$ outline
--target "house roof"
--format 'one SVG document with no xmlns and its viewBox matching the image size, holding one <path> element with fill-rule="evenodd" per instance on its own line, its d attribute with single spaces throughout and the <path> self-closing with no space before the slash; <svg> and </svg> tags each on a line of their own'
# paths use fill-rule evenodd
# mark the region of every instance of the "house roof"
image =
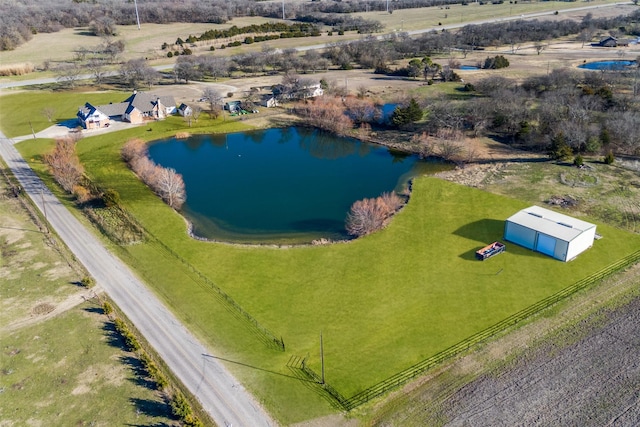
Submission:
<svg viewBox="0 0 640 427">
<path fill-rule="evenodd" d="M 532 229 L 568 242 L 588 230 L 595 229 L 596 225 L 550 210 L 536 206 L 532 206 L 522 210 L 508 218 L 507 221 Z"/>
<path fill-rule="evenodd" d="M 103 110 L 101 108 L 93 106 L 93 105 L 88 102 L 86 102 L 84 106 L 80 107 L 78 111 L 77 116 L 83 120 L 86 120 L 91 116 L 98 114 L 105 114 Z"/>
<path fill-rule="evenodd" d="M 143 92 L 135 92 L 123 102 L 128 104 L 127 112 L 133 111 L 133 106 L 144 113 L 147 113 L 154 110 L 158 100 L 159 100 L 162 105 L 167 106 L 175 106 L 175 101 L 173 96 L 159 96 L 155 94 Z"/>
<path fill-rule="evenodd" d="M 125 113 L 128 104 L 124 102 L 119 103 L 112 103 L 99 106 L 98 109 L 108 116 L 110 117 L 121 116 Z"/>
</svg>

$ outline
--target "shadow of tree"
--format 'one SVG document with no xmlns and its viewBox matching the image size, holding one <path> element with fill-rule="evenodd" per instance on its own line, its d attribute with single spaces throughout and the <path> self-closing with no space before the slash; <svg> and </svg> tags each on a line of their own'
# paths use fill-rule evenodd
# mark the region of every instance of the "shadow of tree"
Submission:
<svg viewBox="0 0 640 427">
<path fill-rule="evenodd" d="M 165 402 L 161 400 L 157 400 L 136 398 L 129 398 L 130 402 L 134 405 L 139 412 L 150 417 L 154 417 L 173 418 L 169 405 Z M 157 423 L 153 426 L 166 426 L 171 425 L 164 423 Z"/>
<path fill-rule="evenodd" d="M 151 390 L 157 390 L 157 383 L 149 378 L 147 372 L 138 358 L 131 356 L 121 356 L 120 359 L 121 363 L 125 364 L 132 370 L 134 374 L 134 378 L 130 378 L 130 381 L 139 386 L 144 387 Z"/>
</svg>

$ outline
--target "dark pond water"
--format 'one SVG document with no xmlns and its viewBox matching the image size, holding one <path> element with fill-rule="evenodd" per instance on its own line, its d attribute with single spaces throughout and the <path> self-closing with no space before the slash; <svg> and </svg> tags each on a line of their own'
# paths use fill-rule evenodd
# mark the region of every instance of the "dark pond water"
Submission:
<svg viewBox="0 0 640 427">
<path fill-rule="evenodd" d="M 187 192 L 187 201 L 183 207 L 183 213 L 193 224 L 195 235 L 211 239 L 239 242 L 271 242 L 282 243 L 307 242 L 322 237 L 336 239 L 345 238 L 344 221 L 352 203 L 362 198 L 379 196 L 382 192 L 402 189 L 413 176 L 452 168 L 437 160 L 427 161 L 399 153 L 394 153 L 385 148 L 335 136 L 313 129 L 290 127 L 224 135 L 202 135 L 183 140 L 170 139 L 158 141 L 149 147 L 150 156 L 156 163 L 173 168 L 183 175 Z"/>
<path fill-rule="evenodd" d="M 578 66 L 578 68 L 586 69 L 591 70 L 624 70 L 625 68 L 637 65 L 635 61 L 625 60 L 610 60 L 606 61 L 599 61 L 586 63 Z"/>
</svg>

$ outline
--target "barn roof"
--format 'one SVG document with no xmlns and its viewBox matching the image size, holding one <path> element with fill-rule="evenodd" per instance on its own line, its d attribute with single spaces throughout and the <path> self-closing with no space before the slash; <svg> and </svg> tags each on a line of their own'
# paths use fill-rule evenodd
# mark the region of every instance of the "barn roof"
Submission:
<svg viewBox="0 0 640 427">
<path fill-rule="evenodd" d="M 508 218 L 507 221 L 532 229 L 557 238 L 564 241 L 570 241 L 585 231 L 596 227 L 596 225 L 550 210 L 536 206 L 532 206 L 522 210 Z"/>
</svg>

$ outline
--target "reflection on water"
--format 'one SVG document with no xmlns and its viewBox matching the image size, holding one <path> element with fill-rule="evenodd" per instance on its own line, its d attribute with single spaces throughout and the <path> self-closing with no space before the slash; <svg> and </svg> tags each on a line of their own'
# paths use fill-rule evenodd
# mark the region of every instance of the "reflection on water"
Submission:
<svg viewBox="0 0 640 427">
<path fill-rule="evenodd" d="M 170 139 L 159 141 L 149 147 L 150 156 L 161 165 L 174 168 L 184 176 L 188 199 L 183 208 L 183 214 L 192 222 L 194 234 L 210 239 L 245 242 L 306 242 L 320 238 L 345 239 L 344 220 L 353 201 L 368 197 L 375 197 L 386 191 L 401 190 L 412 176 L 447 169 L 451 166 L 435 161 L 423 161 L 414 156 L 347 138 L 343 138 L 308 128 L 290 127 L 224 135 L 201 135 L 182 140 Z"/>
</svg>

